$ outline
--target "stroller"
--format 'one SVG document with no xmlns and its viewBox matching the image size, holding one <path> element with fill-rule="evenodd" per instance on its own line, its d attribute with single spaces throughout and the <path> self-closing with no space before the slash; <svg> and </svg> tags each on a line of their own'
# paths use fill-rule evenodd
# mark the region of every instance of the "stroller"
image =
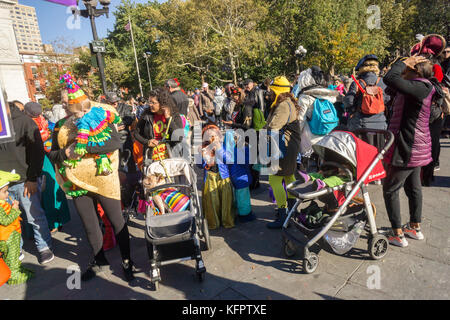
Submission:
<svg viewBox="0 0 450 320">
<path fill-rule="evenodd" d="M 199 281 L 203 281 L 206 270 L 201 254 L 200 237 L 204 240 L 207 251 L 211 246 L 207 222 L 203 215 L 197 189 L 196 175 L 188 161 L 182 158 L 169 158 L 144 166 L 144 176 L 157 175 L 165 177 L 165 183 L 149 189 L 144 186 L 144 194 L 149 203 L 157 192 L 173 189 L 189 197 L 188 204 L 179 211 L 170 212 L 162 215 L 155 215 L 155 206 L 148 206 L 146 211 L 145 236 L 151 267 L 150 273 L 152 282 L 157 291 L 161 280 L 159 267 L 169 264 L 190 260 L 196 260 L 196 274 Z"/>
<path fill-rule="evenodd" d="M 368 251 L 372 259 L 378 260 L 386 255 L 389 243 L 387 238 L 378 232 L 375 221 L 374 208 L 371 203 L 367 187 L 368 183 L 384 178 L 386 174 L 381 162 L 384 155 L 393 143 L 394 137 L 391 132 L 382 130 L 360 129 L 353 133 L 342 131 L 333 131 L 313 146 L 315 152 L 323 162 L 319 168 L 333 168 L 340 169 L 347 177 L 346 182 L 332 188 L 328 186 L 315 192 L 311 182 L 295 181 L 287 186 L 287 191 L 297 199 L 295 204 L 288 214 L 282 228 L 282 242 L 284 254 L 288 257 L 294 256 L 298 247 L 303 247 L 303 270 L 309 274 L 315 271 L 319 263 L 318 254 L 309 250 L 316 242 L 320 248 L 325 247 L 331 248 L 335 253 L 341 255 L 351 250 L 368 221 L 369 231 Z M 300 204 L 313 201 L 318 200 L 329 204 L 334 202 L 334 207 L 337 211 L 324 218 L 317 226 L 313 227 L 304 223 L 305 219 L 300 217 L 301 213 L 297 210 Z M 372 146 L 356 137 L 360 134 L 383 134 L 388 141 L 380 153 Z M 292 223 L 301 234 L 300 238 L 288 231 L 288 227 Z M 363 199 L 355 198 L 361 188 Z"/>
</svg>

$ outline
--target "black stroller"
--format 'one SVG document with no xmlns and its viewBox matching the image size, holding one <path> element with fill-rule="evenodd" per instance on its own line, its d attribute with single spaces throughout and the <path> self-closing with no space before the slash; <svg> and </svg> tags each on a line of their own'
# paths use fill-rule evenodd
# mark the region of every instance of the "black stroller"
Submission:
<svg viewBox="0 0 450 320">
<path fill-rule="evenodd" d="M 159 267 L 170 264 L 190 260 L 196 260 L 196 274 L 199 281 L 203 281 L 206 270 L 202 257 L 200 243 L 200 239 L 203 239 L 207 250 L 211 247 L 207 221 L 203 215 L 198 193 L 195 173 L 188 161 L 182 158 L 171 158 L 152 163 L 144 168 L 144 176 L 156 174 L 165 178 L 167 183 L 148 189 L 144 189 L 146 199 L 149 203 L 155 194 L 164 190 L 172 189 L 189 197 L 189 203 L 180 211 L 168 213 L 161 215 L 156 215 L 152 206 L 147 206 L 145 229 L 145 236 L 151 267 L 150 273 L 152 282 L 157 291 L 161 280 Z"/>
<path fill-rule="evenodd" d="M 298 246 L 303 247 L 303 268 L 306 273 L 313 273 L 317 268 L 319 261 L 318 255 L 309 249 L 317 243 L 321 247 L 329 246 L 337 254 L 344 254 L 350 250 L 357 241 L 367 222 L 370 230 L 369 234 L 368 251 L 372 259 L 381 259 L 386 255 L 389 243 L 387 238 L 378 232 L 375 221 L 374 208 L 370 200 L 367 186 L 369 182 L 379 180 L 385 176 L 385 171 L 380 161 L 395 140 L 393 135 L 390 131 L 363 129 L 357 133 L 383 134 L 388 141 L 382 151 L 378 153 L 376 148 L 359 139 L 351 133 L 343 131 L 333 131 L 312 147 L 323 162 L 320 167 L 333 167 L 346 173 L 347 182 L 332 188 L 328 187 L 315 191 L 312 187 L 312 182 L 297 181 L 287 186 L 288 192 L 296 197 L 297 201 L 288 214 L 282 229 L 282 240 L 283 250 L 286 256 L 291 257 L 295 254 Z M 305 202 L 312 202 L 314 199 L 328 203 L 335 202 L 335 207 L 338 211 L 332 213 L 314 228 L 305 224 L 298 209 L 299 205 Z M 300 231 L 302 237 L 298 237 L 288 230 L 288 225 L 294 225 L 296 229 Z M 363 199 L 359 200 L 355 198 L 361 188 Z"/>
</svg>

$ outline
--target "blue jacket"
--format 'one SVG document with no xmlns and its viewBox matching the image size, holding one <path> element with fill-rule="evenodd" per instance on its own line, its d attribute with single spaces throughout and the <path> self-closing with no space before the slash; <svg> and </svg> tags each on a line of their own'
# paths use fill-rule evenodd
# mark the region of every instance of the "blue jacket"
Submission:
<svg viewBox="0 0 450 320">
<path fill-rule="evenodd" d="M 235 189 L 240 189 L 244 188 L 249 187 L 252 182 L 251 168 L 250 161 L 250 153 L 248 147 L 239 148 L 235 147 L 234 150 L 234 162 L 228 165 L 231 180 L 233 185 Z M 245 163 L 241 162 L 245 161 Z"/>
</svg>

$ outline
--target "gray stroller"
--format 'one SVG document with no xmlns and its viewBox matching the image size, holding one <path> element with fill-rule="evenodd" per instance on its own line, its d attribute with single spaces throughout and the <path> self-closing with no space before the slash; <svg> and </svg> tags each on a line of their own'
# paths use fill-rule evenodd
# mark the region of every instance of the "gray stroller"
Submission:
<svg viewBox="0 0 450 320">
<path fill-rule="evenodd" d="M 331 248 L 334 253 L 341 255 L 347 253 L 353 247 L 367 223 L 369 228 L 368 245 L 368 251 L 372 259 L 381 259 L 386 255 L 389 244 L 387 238 L 378 232 L 375 221 L 374 208 L 370 200 L 367 185 L 370 182 L 379 180 L 385 176 L 385 171 L 380 161 L 395 140 L 392 132 L 381 130 L 362 129 L 354 133 L 342 131 L 333 131 L 312 147 L 322 162 L 320 168 L 335 168 L 346 175 L 346 182 L 332 188 L 328 187 L 315 191 L 311 181 L 297 181 L 287 185 L 287 191 L 298 199 L 288 215 L 282 228 L 282 239 L 283 251 L 288 258 L 294 256 L 298 247 L 303 247 L 303 268 L 306 273 L 312 273 L 316 270 L 319 261 L 318 254 L 310 250 L 313 245 Z M 298 209 L 301 204 L 314 201 L 315 199 L 335 207 L 321 222 L 314 226 L 308 225 L 307 220 Z M 383 134 L 387 141 L 384 149 L 378 152 L 376 148 L 357 138 L 357 134 Z M 288 230 L 289 225 L 294 225 L 296 230 L 300 231 L 300 238 Z M 362 199 L 355 198 L 361 189 Z"/>
</svg>

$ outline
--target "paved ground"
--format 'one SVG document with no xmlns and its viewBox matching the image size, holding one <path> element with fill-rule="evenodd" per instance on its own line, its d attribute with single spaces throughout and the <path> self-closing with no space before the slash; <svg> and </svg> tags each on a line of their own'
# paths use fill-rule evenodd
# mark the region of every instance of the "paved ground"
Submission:
<svg viewBox="0 0 450 320">
<path fill-rule="evenodd" d="M 449 236 L 450 220 L 450 140 L 445 138 L 442 142 L 441 170 L 437 172 L 435 186 L 424 189 L 423 231 L 427 240 L 421 242 L 410 240 L 410 247 L 402 249 L 391 247 L 386 257 L 379 261 L 370 260 L 367 251 L 367 239 L 362 237 L 348 256 L 338 256 L 322 250 L 320 254 L 320 264 L 313 275 L 302 274 L 302 261 L 299 253 L 291 259 L 284 258 L 282 251 L 280 232 L 266 229 L 265 224 L 273 217 L 274 205 L 268 202 L 267 181 L 263 182 L 261 189 L 254 193 L 253 207 L 258 219 L 250 223 L 237 225 L 234 229 L 227 230 L 223 229 L 211 232 L 212 250 L 203 253 L 208 275 L 203 283 L 197 282 L 194 276 L 194 262 L 189 262 L 161 267 L 162 283 L 158 292 L 153 291 L 148 276 L 149 267 L 145 245 L 142 220 L 132 220 L 130 224 L 132 255 L 140 272 L 129 286 L 122 278 L 119 252 L 117 248 L 106 253 L 112 265 L 112 270 L 87 283 L 82 283 L 81 289 L 69 290 L 66 285 L 67 279 L 72 274 L 67 272 L 67 267 L 79 265 L 83 271 L 89 261 L 89 248 L 77 214 L 72 214 L 72 220 L 54 238 L 56 260 L 44 266 L 38 264 L 34 246 L 29 240 L 25 242 L 26 256 L 23 264 L 36 272 L 36 278 L 24 285 L 0 287 L 0 299 L 173 299 L 177 300 L 192 299 L 231 299 L 235 300 L 260 299 L 450 299 L 450 240 Z M 381 186 L 370 185 L 370 194 L 378 212 L 376 220 L 379 228 L 385 228 L 389 226 L 382 198 Z M 374 269 L 380 270 L 380 289 L 368 289 L 367 282 Z M 402 191 L 402 215 L 405 223 L 408 219 L 406 198 Z"/>
</svg>

